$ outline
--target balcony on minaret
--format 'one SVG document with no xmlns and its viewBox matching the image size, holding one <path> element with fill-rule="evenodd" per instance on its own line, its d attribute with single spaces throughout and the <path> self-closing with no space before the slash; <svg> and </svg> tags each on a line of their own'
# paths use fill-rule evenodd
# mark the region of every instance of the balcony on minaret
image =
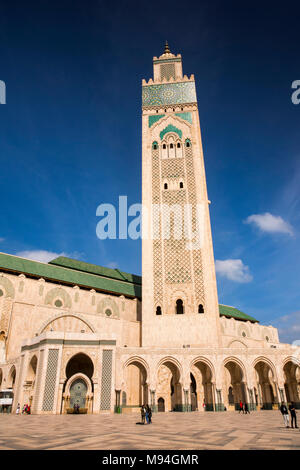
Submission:
<svg viewBox="0 0 300 470">
<path fill-rule="evenodd" d="M 153 58 L 154 82 L 173 81 L 182 80 L 183 77 L 182 72 L 182 63 L 181 54 L 174 55 L 170 50 L 167 41 L 166 43 L 164 52 L 161 56 Z"/>
</svg>

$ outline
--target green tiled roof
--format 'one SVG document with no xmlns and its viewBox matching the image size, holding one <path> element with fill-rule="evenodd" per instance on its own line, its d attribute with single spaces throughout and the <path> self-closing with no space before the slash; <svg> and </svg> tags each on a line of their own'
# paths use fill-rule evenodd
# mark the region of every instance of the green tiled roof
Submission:
<svg viewBox="0 0 300 470">
<path fill-rule="evenodd" d="M 70 285 L 77 285 L 81 287 L 128 297 L 136 297 L 141 299 L 142 295 L 142 277 L 124 272 L 117 269 L 108 268 L 64 257 L 59 257 L 47 263 L 43 263 L 11 255 L 0 253 L 0 270 L 23 274 Z M 244 321 L 259 322 L 256 319 L 248 315 L 233 307 L 223 305 L 219 305 L 220 316 L 232 317 Z"/>
<path fill-rule="evenodd" d="M 240 320 L 254 322 L 259 322 L 256 319 L 242 312 L 236 308 L 220 304 L 219 306 L 219 310 L 220 316 L 232 317 L 237 319 Z"/>
<path fill-rule="evenodd" d="M 134 275 L 115 269 L 103 267 L 96 265 L 61 256 L 49 262 L 49 264 L 72 269 L 92 274 L 94 274 L 114 279 L 133 283 L 141 285 L 141 276 Z"/>
<path fill-rule="evenodd" d="M 90 265 L 89 272 L 85 266 L 89 263 L 80 263 L 81 270 L 74 260 L 65 259 L 63 263 L 69 264 L 69 268 L 61 265 L 48 264 L 30 260 L 2 253 L 0 253 L 0 269 L 18 273 L 22 273 L 36 277 L 72 285 L 76 285 L 87 288 L 130 297 L 136 297 L 141 298 L 141 285 L 139 276 L 135 276 L 112 269 L 98 267 L 98 272 L 95 271 L 94 265 Z M 73 267 L 71 266 L 73 261 Z"/>
</svg>

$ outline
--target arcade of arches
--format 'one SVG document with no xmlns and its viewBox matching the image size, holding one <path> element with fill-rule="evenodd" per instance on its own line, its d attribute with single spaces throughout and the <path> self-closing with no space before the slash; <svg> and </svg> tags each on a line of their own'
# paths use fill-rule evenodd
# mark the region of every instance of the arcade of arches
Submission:
<svg viewBox="0 0 300 470">
<path fill-rule="evenodd" d="M 155 365 L 140 357 L 133 357 L 122 364 L 122 376 L 121 387 L 116 388 L 114 396 L 112 387 L 111 403 L 106 410 L 125 413 L 138 412 L 142 404 L 148 403 L 155 412 L 184 411 L 221 411 L 225 409 L 231 411 L 238 409 L 240 401 L 248 403 L 250 410 L 269 409 L 277 408 L 280 402 L 294 402 L 297 408 L 300 408 L 300 364 L 292 359 L 286 359 L 282 366 L 282 380 L 278 381 L 279 371 L 269 359 L 261 357 L 257 359 L 247 369 L 240 359 L 233 357 L 228 358 L 218 367 L 204 357 L 192 361 L 188 370 L 183 368 L 183 364 L 174 357 L 169 356 L 159 361 Z M 63 365 L 60 374 L 61 391 L 55 413 L 73 413 L 75 404 L 79 406 L 80 413 L 99 413 L 99 394 L 103 393 L 103 387 L 97 387 L 99 377 L 106 377 L 106 372 L 98 374 L 95 368 L 95 362 L 90 355 L 82 351 L 70 355 Z M 32 352 L 27 361 L 23 376 L 22 403 L 30 404 L 33 413 L 37 411 L 39 390 L 37 377 L 40 370 L 39 363 L 43 356 Z M 18 369 L 12 365 L 7 376 L 0 367 L 0 381 L 2 389 L 7 388 L 15 390 L 18 385 Z M 216 378 L 217 369 L 219 381 L 222 385 L 218 387 Z"/>
<path fill-rule="evenodd" d="M 300 408 L 300 366 L 290 361 L 284 365 L 284 390 L 278 387 L 275 371 L 267 360 L 258 360 L 252 368 L 252 387 L 247 381 L 251 374 L 247 374 L 244 365 L 238 360 L 233 358 L 225 361 L 223 365 L 223 386 L 220 390 L 216 387 L 213 366 L 204 360 L 196 360 L 191 367 L 189 388 L 183 386 L 180 365 L 173 359 L 169 358 L 158 364 L 156 375 L 155 386 L 151 387 L 148 366 L 136 359 L 124 365 L 124 384 L 122 390 L 117 391 L 116 405 L 119 411 L 126 412 L 137 410 L 144 404 L 149 403 L 155 411 L 161 412 L 166 411 L 220 411 L 225 409 L 231 411 L 239 409 L 239 402 L 248 403 L 250 410 L 263 409 L 267 410 L 277 408 L 281 401 L 295 402 L 297 408 Z"/>
</svg>

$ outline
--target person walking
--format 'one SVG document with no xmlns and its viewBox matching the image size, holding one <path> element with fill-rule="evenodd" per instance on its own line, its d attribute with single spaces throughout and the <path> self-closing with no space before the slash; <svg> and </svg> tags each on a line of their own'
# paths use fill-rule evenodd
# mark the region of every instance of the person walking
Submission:
<svg viewBox="0 0 300 470">
<path fill-rule="evenodd" d="M 148 404 L 146 404 L 145 407 L 145 413 L 146 423 L 149 424 L 149 417 L 148 408 Z"/>
<path fill-rule="evenodd" d="M 148 404 L 146 406 L 146 419 L 148 424 L 151 424 L 152 411 Z"/>
<path fill-rule="evenodd" d="M 243 413 L 243 403 L 244 402 L 240 401 L 239 406 L 239 415 L 242 411 Z"/>
<path fill-rule="evenodd" d="M 16 414 L 19 415 L 20 413 L 20 403 L 18 403 L 16 410 Z"/>
<path fill-rule="evenodd" d="M 287 427 L 285 428 L 289 428 L 289 415 L 288 410 L 285 404 L 282 402 L 280 407 L 280 411 L 283 417 L 284 423 L 284 425 Z"/>
<path fill-rule="evenodd" d="M 146 406 L 142 405 L 141 410 L 141 416 L 142 424 L 145 424 L 145 420 L 146 414 L 145 407 Z"/>
<path fill-rule="evenodd" d="M 244 405 L 244 410 L 245 414 L 249 413 L 250 415 L 249 406 L 248 408 L 248 404 L 247 401 Z"/>
<path fill-rule="evenodd" d="M 295 428 L 298 428 L 297 424 L 297 420 L 295 406 L 293 402 L 291 402 L 290 406 L 289 404 L 289 409 L 291 416 L 291 428 L 293 428 L 294 427 L 293 424 L 295 421 Z"/>
</svg>

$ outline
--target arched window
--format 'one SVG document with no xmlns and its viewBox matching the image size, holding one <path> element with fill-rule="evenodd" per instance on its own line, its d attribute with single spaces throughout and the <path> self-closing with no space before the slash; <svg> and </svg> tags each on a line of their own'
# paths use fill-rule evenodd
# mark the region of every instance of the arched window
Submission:
<svg viewBox="0 0 300 470">
<path fill-rule="evenodd" d="M 164 189 L 168 189 L 168 184 L 166 183 L 164 183 Z"/>
<path fill-rule="evenodd" d="M 191 147 L 191 143 L 189 139 L 187 139 L 185 143 L 186 147 Z"/>
<path fill-rule="evenodd" d="M 171 142 L 170 147 L 172 150 L 173 148 L 173 144 Z"/>
<path fill-rule="evenodd" d="M 183 301 L 180 299 L 179 298 L 176 302 L 176 314 L 183 314 L 184 312 Z"/>
<path fill-rule="evenodd" d="M 199 314 L 204 313 L 204 308 L 202 304 L 199 304 L 198 309 L 198 313 L 201 313 Z"/>
<path fill-rule="evenodd" d="M 156 311 L 156 315 L 162 315 L 161 307 L 159 306 L 157 306 Z"/>
<path fill-rule="evenodd" d="M 163 149 L 166 149 L 166 144 L 163 144 Z"/>
<path fill-rule="evenodd" d="M 155 140 L 155 142 L 153 142 L 152 147 L 154 150 L 158 149 L 158 144 Z"/>
<path fill-rule="evenodd" d="M 179 185 L 180 189 L 183 189 L 183 182 L 180 182 Z"/>
<path fill-rule="evenodd" d="M 181 146 L 179 141 L 177 144 L 177 148 L 180 148 Z"/>
</svg>

